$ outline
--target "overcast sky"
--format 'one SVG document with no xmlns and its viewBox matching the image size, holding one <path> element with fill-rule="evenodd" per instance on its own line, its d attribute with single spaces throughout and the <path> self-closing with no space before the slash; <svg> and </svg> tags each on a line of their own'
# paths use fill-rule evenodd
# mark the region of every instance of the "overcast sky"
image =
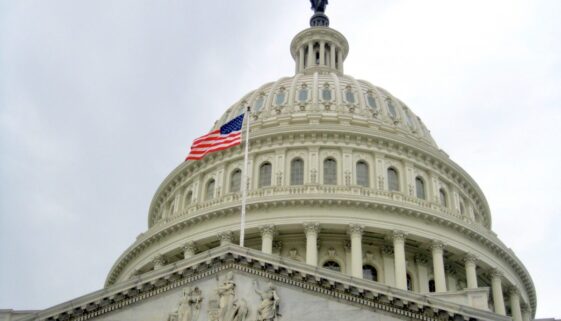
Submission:
<svg viewBox="0 0 561 321">
<path fill-rule="evenodd" d="M 288 49 L 293 36 L 306 27 L 311 13 L 308 0 L 262 1 L 116 0 L 0 0 L 0 308 L 43 309 L 101 288 L 114 261 L 147 227 L 148 206 L 159 183 L 185 158 L 191 141 L 209 130 L 226 108 L 263 83 L 294 74 L 294 65 Z M 532 275 L 538 295 L 538 317 L 561 317 L 559 290 L 561 283 L 561 23 L 561 1 L 443 1 L 331 0 L 327 10 L 332 27 L 342 32 L 351 44 L 345 72 L 385 88 L 412 108 L 426 123 L 440 147 L 479 183 L 489 202 L 493 217 L 493 230 L 517 254 Z"/>
</svg>

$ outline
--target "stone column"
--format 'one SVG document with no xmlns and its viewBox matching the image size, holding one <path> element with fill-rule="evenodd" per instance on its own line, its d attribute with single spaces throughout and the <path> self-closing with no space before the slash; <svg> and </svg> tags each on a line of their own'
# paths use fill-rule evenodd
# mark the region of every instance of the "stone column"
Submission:
<svg viewBox="0 0 561 321">
<path fill-rule="evenodd" d="M 502 315 L 506 315 L 506 312 L 502 288 L 502 282 L 501 280 L 502 274 L 499 270 L 495 269 L 491 271 L 491 278 L 492 294 L 494 306 L 495 313 Z"/>
<path fill-rule="evenodd" d="M 417 275 L 419 283 L 419 292 L 422 293 L 427 293 L 429 292 L 428 281 L 429 283 L 428 272 L 428 256 L 423 254 L 418 254 L 416 255 L 415 256 L 415 261 L 417 265 Z"/>
<path fill-rule="evenodd" d="M 395 269 L 393 254 L 394 254 L 393 246 L 386 245 L 381 249 L 384 268 L 384 283 L 389 286 L 395 286 L 395 273 L 394 269 Z"/>
<path fill-rule="evenodd" d="M 513 321 L 523 321 L 522 316 L 519 293 L 517 289 L 513 287 L 509 291 L 511 312 Z"/>
<path fill-rule="evenodd" d="M 233 238 L 233 232 L 231 231 L 225 231 L 217 234 L 217 236 L 220 241 L 220 246 L 229 245 L 227 244 L 232 244 Z"/>
<path fill-rule="evenodd" d="M 364 228 L 364 226 L 356 224 L 350 224 L 349 227 L 349 232 L 351 240 L 351 265 L 352 271 L 351 276 L 358 278 L 362 278 L 363 276 L 362 268 L 363 264 L 362 255 L 362 235 Z"/>
<path fill-rule="evenodd" d="M 304 223 L 304 229 L 306 236 L 306 264 L 317 266 L 318 260 L 318 256 L 317 239 L 320 229 L 319 223 Z"/>
<path fill-rule="evenodd" d="M 531 319 L 531 312 L 530 308 L 526 305 L 525 304 L 522 308 L 522 317 L 523 321 L 530 321 Z"/>
<path fill-rule="evenodd" d="M 299 48 L 298 63 L 298 72 L 302 72 L 304 68 L 304 48 L 303 46 Z"/>
<path fill-rule="evenodd" d="M 339 72 L 343 73 L 343 59 L 342 52 L 341 50 L 337 50 L 337 54 L 338 68 L 337 68 Z"/>
<path fill-rule="evenodd" d="M 392 236 L 393 240 L 394 250 L 395 277 L 395 287 L 402 289 L 407 290 L 406 262 L 405 259 L 405 233 L 400 231 L 394 231 Z"/>
<path fill-rule="evenodd" d="M 259 227 L 260 233 L 261 231 L 262 241 L 262 248 L 261 246 L 262 252 L 263 252 L 267 254 L 272 254 L 273 246 L 273 240 L 275 232 L 275 228 L 274 225 L 266 225 Z"/>
<path fill-rule="evenodd" d="M 157 254 L 153 259 L 154 266 L 154 270 L 157 270 L 163 268 L 165 264 L 165 259 L 163 255 L 161 254 Z"/>
<path fill-rule="evenodd" d="M 477 260 L 476 256 L 470 253 L 469 253 L 465 255 L 463 260 L 465 265 L 466 276 L 467 286 L 468 289 L 474 289 L 478 288 L 476 269 L 476 266 Z"/>
<path fill-rule="evenodd" d="M 309 42 L 308 45 L 307 65 L 307 68 L 309 68 L 315 65 L 315 59 L 313 51 L 313 42 Z"/>
<path fill-rule="evenodd" d="M 190 242 L 185 243 L 183 247 L 184 259 L 187 259 L 195 255 L 196 251 L 196 246 L 194 242 L 192 241 L 188 241 Z"/>
<path fill-rule="evenodd" d="M 320 66 L 324 66 L 325 64 L 325 41 L 321 41 L 320 44 L 320 55 L 319 64 Z"/>
<path fill-rule="evenodd" d="M 446 285 L 443 254 L 444 252 L 444 246 L 442 242 L 437 241 L 433 241 L 431 246 L 432 252 L 433 268 L 434 272 L 435 290 L 437 292 L 446 292 Z"/>
<path fill-rule="evenodd" d="M 335 54 L 336 56 L 335 47 L 333 43 L 331 43 L 330 46 L 330 67 L 335 69 L 336 65 L 335 60 L 336 62 Z"/>
</svg>

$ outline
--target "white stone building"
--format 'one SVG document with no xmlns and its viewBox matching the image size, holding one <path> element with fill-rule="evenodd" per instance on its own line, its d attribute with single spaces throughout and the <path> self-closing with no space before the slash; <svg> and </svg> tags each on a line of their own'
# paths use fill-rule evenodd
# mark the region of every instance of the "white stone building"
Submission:
<svg viewBox="0 0 561 321">
<path fill-rule="evenodd" d="M 238 247 L 243 159 L 243 145 L 209 155 L 200 161 L 188 161 L 175 168 L 158 188 L 149 210 L 148 229 L 118 259 L 109 273 L 104 289 L 45 310 L 24 312 L 1 311 L 0 320 L 117 320 L 121 321 L 176 320 L 284 320 L 502 320 L 527 321 L 533 319 L 536 307 L 536 294 L 530 275 L 517 257 L 492 231 L 492 217 L 485 197 L 475 181 L 439 148 L 420 118 L 407 106 L 384 89 L 344 73 L 344 62 L 350 48 L 344 36 L 328 26 L 327 18 L 319 7 L 309 27 L 295 36 L 290 47 L 295 64 L 295 74 L 264 85 L 249 93 L 229 108 L 214 126 L 215 130 L 251 105 L 251 120 L 245 248 Z"/>
</svg>

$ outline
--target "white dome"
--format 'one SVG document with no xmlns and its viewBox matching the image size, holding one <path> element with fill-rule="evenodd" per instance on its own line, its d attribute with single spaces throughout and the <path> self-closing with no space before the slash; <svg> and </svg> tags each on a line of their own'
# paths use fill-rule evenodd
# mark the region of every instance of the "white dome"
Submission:
<svg viewBox="0 0 561 321">
<path fill-rule="evenodd" d="M 335 117 L 339 116 L 352 122 L 366 122 L 373 133 L 382 131 L 415 140 L 422 143 L 437 147 L 427 128 L 418 116 L 413 113 L 404 103 L 383 89 L 363 80 L 358 80 L 348 75 L 341 75 L 335 72 L 326 72 L 316 71 L 310 74 L 299 73 L 292 77 L 282 78 L 275 82 L 268 83 L 246 95 L 239 101 L 228 109 L 215 125 L 214 130 L 243 112 L 246 105 L 252 106 L 253 122 L 271 123 L 289 116 L 294 119 L 319 117 L 319 122 L 323 118 L 329 122 Z"/>
<path fill-rule="evenodd" d="M 295 260 L 306 256 L 306 263 L 321 266 L 327 262 L 339 266 L 340 271 L 361 278 L 363 261 L 386 275 L 385 284 L 422 293 L 429 293 L 428 253 L 432 251 L 436 289 L 444 298 L 454 292 L 455 299 L 487 311 L 487 287 L 493 286 L 497 294 L 497 282 L 517 290 L 524 305 L 535 311 L 535 290 L 529 274 L 513 252 L 500 241 L 491 229 L 491 215 L 485 196 L 473 179 L 438 148 L 425 125 L 405 104 L 381 88 L 344 74 L 343 62 L 348 52 L 348 44 L 340 33 L 325 27 L 313 27 L 300 32 L 292 42 L 291 52 L 296 64 L 296 74 L 264 85 L 246 95 L 227 110 L 214 125 L 215 129 L 242 113 L 247 105 L 252 107 L 248 180 L 246 247 L 273 253 L 273 236 L 278 243 L 274 254 Z M 170 173 L 157 190 L 150 206 L 147 230 L 118 258 L 105 283 L 111 285 L 192 256 L 198 251 L 205 251 L 232 242 L 239 230 L 241 171 L 243 167 L 242 145 L 212 153 L 197 161 L 186 161 Z M 351 262 L 346 255 L 350 233 L 355 243 Z M 472 291 L 479 291 L 482 302 L 475 304 L 470 299 Z M 395 248 L 399 253 L 395 265 L 387 260 Z M 454 272 L 463 269 L 466 261 L 471 265 L 469 275 Z M 311 235 L 317 238 L 321 244 L 313 244 Z M 412 288 L 406 287 L 406 271 Z"/>
</svg>

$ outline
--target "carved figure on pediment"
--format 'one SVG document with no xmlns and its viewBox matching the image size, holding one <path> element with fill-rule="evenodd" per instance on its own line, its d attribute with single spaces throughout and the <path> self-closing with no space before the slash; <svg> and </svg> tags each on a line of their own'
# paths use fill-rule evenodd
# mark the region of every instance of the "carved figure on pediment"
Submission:
<svg viewBox="0 0 561 321">
<path fill-rule="evenodd" d="M 257 281 L 254 281 L 253 284 L 255 292 L 260 296 L 261 302 L 257 310 L 257 316 L 256 321 L 276 321 L 280 315 L 279 312 L 279 307 L 280 299 L 273 284 L 269 281 L 267 289 L 261 291 L 258 287 Z"/>
<path fill-rule="evenodd" d="M 216 321 L 245 321 L 247 317 L 248 313 L 247 302 L 243 299 L 236 299 L 236 285 L 233 279 L 233 272 L 228 272 L 222 283 L 218 287 L 216 291 L 219 298 L 218 303 L 218 316 Z"/>
<path fill-rule="evenodd" d="M 196 286 L 193 290 L 191 287 L 187 287 L 184 291 L 182 300 L 180 302 L 177 310 L 169 316 L 168 321 L 196 321 L 199 316 L 201 307 L 201 303 L 203 299 L 201 290 Z"/>
</svg>

